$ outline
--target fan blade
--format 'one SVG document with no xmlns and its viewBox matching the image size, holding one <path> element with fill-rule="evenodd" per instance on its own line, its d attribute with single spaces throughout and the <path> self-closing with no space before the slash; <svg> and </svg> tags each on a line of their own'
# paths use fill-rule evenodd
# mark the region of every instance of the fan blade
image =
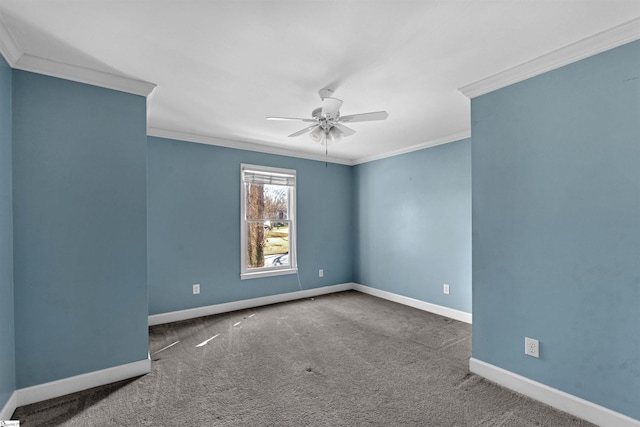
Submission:
<svg viewBox="0 0 640 427">
<path fill-rule="evenodd" d="M 295 121 L 312 122 L 316 122 L 316 120 L 315 119 L 301 118 L 278 117 L 266 117 L 267 120 L 274 120 L 291 121 Z"/>
<path fill-rule="evenodd" d="M 370 121 L 383 120 L 387 119 L 388 115 L 387 111 L 379 111 L 375 112 L 356 114 L 352 115 L 342 116 L 339 118 L 339 122 L 344 123 L 358 122 L 365 121 Z"/>
<path fill-rule="evenodd" d="M 346 137 L 354 134 L 356 131 L 350 128 L 339 123 L 335 123 L 334 126 L 335 127 L 336 127 L 342 131 L 344 137 Z"/>
<path fill-rule="evenodd" d="M 307 127 L 288 136 L 290 137 L 294 137 L 302 135 L 309 132 L 315 128 L 318 127 L 318 123 Z"/>
<path fill-rule="evenodd" d="M 323 116 L 327 117 L 336 118 L 338 117 L 339 110 L 343 102 L 342 100 L 336 98 L 328 97 L 323 99 L 322 112 Z"/>
</svg>

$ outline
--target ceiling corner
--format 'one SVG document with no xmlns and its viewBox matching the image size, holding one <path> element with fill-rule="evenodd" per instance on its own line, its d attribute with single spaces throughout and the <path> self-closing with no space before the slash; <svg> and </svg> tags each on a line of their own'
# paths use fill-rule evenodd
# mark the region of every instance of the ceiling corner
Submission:
<svg viewBox="0 0 640 427">
<path fill-rule="evenodd" d="M 146 97 L 155 89 L 156 84 L 126 76 L 87 68 L 67 63 L 59 62 L 25 53 L 16 41 L 0 14 L 0 52 L 7 62 L 13 68 L 28 71 L 97 86 Z"/>
<path fill-rule="evenodd" d="M 87 84 L 142 96 L 147 96 L 155 89 L 156 84 L 121 75 L 78 66 L 71 64 L 59 62 L 24 53 L 14 65 L 14 68 Z"/>
<path fill-rule="evenodd" d="M 636 40 L 640 39 L 640 17 L 601 32 L 521 64 L 460 88 L 459 91 L 469 98 L 473 98 L 561 67 Z"/>
<path fill-rule="evenodd" d="M 357 165 L 383 159 L 400 155 L 416 151 L 461 140 L 466 139 L 471 137 L 471 133 L 470 128 L 462 131 L 458 132 L 438 138 L 433 139 L 422 143 L 396 150 L 379 154 L 373 156 L 361 157 L 353 160 L 353 165 Z"/>
</svg>

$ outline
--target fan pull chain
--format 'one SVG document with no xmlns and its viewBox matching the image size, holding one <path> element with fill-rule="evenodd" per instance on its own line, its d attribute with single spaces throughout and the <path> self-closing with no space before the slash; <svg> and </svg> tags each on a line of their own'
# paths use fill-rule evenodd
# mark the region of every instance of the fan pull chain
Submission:
<svg viewBox="0 0 640 427">
<path fill-rule="evenodd" d="M 325 141 L 325 168 L 328 168 L 328 145 Z"/>
</svg>

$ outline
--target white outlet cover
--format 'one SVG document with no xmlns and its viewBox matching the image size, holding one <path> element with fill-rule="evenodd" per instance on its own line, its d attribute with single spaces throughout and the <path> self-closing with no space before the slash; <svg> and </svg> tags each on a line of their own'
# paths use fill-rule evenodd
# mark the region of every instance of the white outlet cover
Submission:
<svg viewBox="0 0 640 427">
<path fill-rule="evenodd" d="M 194 284 L 193 287 L 193 294 L 199 294 L 200 292 L 200 284 Z"/>
<path fill-rule="evenodd" d="M 444 284 L 443 287 L 443 293 L 447 295 L 451 294 L 450 293 L 450 285 L 448 284 Z"/>
<path fill-rule="evenodd" d="M 323 277 L 324 274 L 323 269 L 320 269 L 319 272 L 319 277 Z"/>
<path fill-rule="evenodd" d="M 531 338 L 525 337 L 525 354 L 536 358 L 539 358 L 539 341 Z"/>
</svg>

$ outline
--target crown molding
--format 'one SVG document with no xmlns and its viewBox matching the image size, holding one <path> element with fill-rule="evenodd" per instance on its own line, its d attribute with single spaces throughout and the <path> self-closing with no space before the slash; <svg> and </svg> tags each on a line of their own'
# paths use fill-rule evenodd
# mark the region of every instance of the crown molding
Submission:
<svg viewBox="0 0 640 427">
<path fill-rule="evenodd" d="M 355 165 L 369 162 L 382 159 L 396 156 L 432 147 L 449 143 L 468 138 L 471 136 L 471 131 L 469 129 L 452 134 L 431 140 L 415 145 L 377 155 L 358 158 L 359 159 L 354 160 L 353 165 Z"/>
<path fill-rule="evenodd" d="M 237 149 L 264 153 L 298 158 L 323 162 L 327 161 L 331 163 L 340 164 L 351 166 L 354 164 L 352 161 L 339 158 L 292 150 L 290 149 L 265 145 L 261 144 L 213 137 L 159 128 L 149 127 L 147 131 L 148 136 L 191 142 Z"/>
<path fill-rule="evenodd" d="M 155 89 L 156 85 L 148 82 L 124 76 L 59 62 L 23 53 L 13 67 L 22 70 L 92 85 L 123 92 L 129 93 L 146 97 Z"/>
<path fill-rule="evenodd" d="M 458 88 L 468 98 L 473 98 L 530 78 L 611 49 L 636 40 L 640 39 L 640 17 L 632 20 L 541 56 L 471 84 Z"/>
<path fill-rule="evenodd" d="M 12 68 L 23 53 L 21 49 L 9 31 L 0 15 L 0 52 L 5 59 Z"/>
<path fill-rule="evenodd" d="M 12 68 L 46 75 L 101 87 L 147 97 L 155 88 L 155 84 L 125 76 L 55 61 L 25 53 L 18 44 L 0 15 L 0 52 L 5 59 Z"/>
<path fill-rule="evenodd" d="M 325 162 L 354 166 L 360 164 L 395 156 L 436 146 L 468 138 L 470 137 L 470 129 L 408 147 L 377 155 L 359 158 L 354 160 L 349 160 L 335 157 L 312 154 L 288 149 L 241 141 L 217 138 L 213 137 L 158 128 L 149 127 L 147 131 L 148 136 L 170 139 L 174 140 L 206 144 L 224 147 L 292 157 Z"/>
</svg>

